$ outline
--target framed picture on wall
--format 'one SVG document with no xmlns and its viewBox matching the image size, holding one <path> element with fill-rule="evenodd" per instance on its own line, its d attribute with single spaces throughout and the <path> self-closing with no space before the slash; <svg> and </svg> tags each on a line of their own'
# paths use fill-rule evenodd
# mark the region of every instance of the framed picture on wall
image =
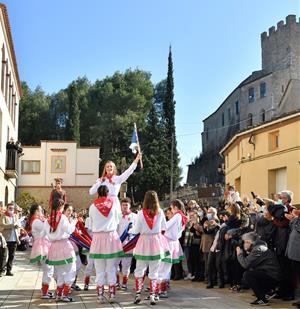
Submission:
<svg viewBox="0 0 300 309">
<path fill-rule="evenodd" d="M 66 156 L 52 156 L 51 159 L 51 173 L 65 173 L 66 171 Z"/>
</svg>

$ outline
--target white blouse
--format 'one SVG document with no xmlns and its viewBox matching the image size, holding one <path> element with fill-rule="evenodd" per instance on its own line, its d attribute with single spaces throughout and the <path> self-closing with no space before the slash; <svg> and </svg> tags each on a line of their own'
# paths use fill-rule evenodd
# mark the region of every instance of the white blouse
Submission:
<svg viewBox="0 0 300 309">
<path fill-rule="evenodd" d="M 182 222 L 182 218 L 180 214 L 178 213 L 177 213 L 168 221 L 167 222 L 167 229 L 164 235 L 168 238 L 172 240 L 178 240 L 182 235 L 183 229 Z"/>
<path fill-rule="evenodd" d="M 34 240 L 39 239 L 46 237 L 46 232 L 44 228 L 45 222 L 46 221 L 42 221 L 39 219 L 35 219 L 32 224 L 31 231 L 32 237 L 33 235 Z"/>
<path fill-rule="evenodd" d="M 44 226 L 46 234 L 51 242 L 52 241 L 53 241 L 65 239 L 69 238 L 70 234 L 72 234 L 75 229 L 76 222 L 78 221 L 74 220 L 70 222 L 68 218 L 63 214 L 62 213 L 60 221 L 55 232 L 50 232 L 50 226 L 47 220 L 46 219 L 45 224 Z"/>
<path fill-rule="evenodd" d="M 166 230 L 167 226 L 165 217 L 164 213 L 160 208 L 157 217 L 157 219 L 152 229 L 150 229 L 144 217 L 142 209 L 138 212 L 136 222 L 132 230 L 131 231 L 132 234 L 139 234 L 137 233 L 144 234 L 156 234 Z"/>
<path fill-rule="evenodd" d="M 121 184 L 125 182 L 134 171 L 136 169 L 137 165 L 134 161 L 126 171 L 120 175 L 116 175 L 112 176 L 112 182 L 114 183 L 110 183 L 108 179 L 105 179 L 102 183 L 99 178 L 97 179 L 95 184 L 89 189 L 89 194 L 91 195 L 96 194 L 98 189 L 100 185 L 104 185 L 108 187 L 109 191 L 109 196 L 118 196 L 120 190 Z"/>
<path fill-rule="evenodd" d="M 138 215 L 132 212 L 130 214 L 126 215 L 120 219 L 120 222 L 119 222 L 117 231 L 119 236 L 121 236 L 127 227 L 130 222 L 132 222 L 134 227 L 137 216 Z M 131 235 L 131 231 L 130 229 L 130 233 Z"/>
<path fill-rule="evenodd" d="M 89 209 L 89 214 L 90 222 L 89 226 L 93 233 L 98 232 L 108 232 L 117 230 L 117 227 L 119 222 L 119 218 L 117 208 L 115 203 L 114 203 L 107 217 L 106 217 L 98 210 L 94 204 L 91 205 Z"/>
</svg>

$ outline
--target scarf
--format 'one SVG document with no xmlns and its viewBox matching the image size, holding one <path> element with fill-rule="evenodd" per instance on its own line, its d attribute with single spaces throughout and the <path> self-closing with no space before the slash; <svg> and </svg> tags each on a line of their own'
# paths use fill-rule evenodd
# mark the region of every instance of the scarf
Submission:
<svg viewBox="0 0 300 309">
<path fill-rule="evenodd" d="M 131 213 L 133 212 L 130 210 L 126 212 L 122 212 L 122 218 L 124 218 Z"/>
<path fill-rule="evenodd" d="M 182 226 L 184 230 L 185 228 L 185 227 L 188 221 L 188 217 L 186 216 L 185 215 L 181 210 L 180 210 L 176 212 L 177 215 L 177 213 L 180 214 L 182 221 Z"/>
<path fill-rule="evenodd" d="M 61 219 L 62 213 L 61 211 L 57 211 L 56 214 L 56 218 L 54 218 L 55 214 L 55 213 L 53 210 L 47 220 L 52 230 L 52 232 L 55 232 Z"/>
<path fill-rule="evenodd" d="M 9 210 L 6 210 L 4 214 L 9 217 L 13 217 L 14 215 L 14 213 L 12 214 L 7 211 Z"/>
<path fill-rule="evenodd" d="M 40 217 L 40 216 L 33 215 L 30 220 L 29 224 L 29 228 L 28 232 L 31 232 L 32 228 L 32 225 L 35 220 L 39 220 L 43 222 L 45 221 L 44 217 Z"/>
<path fill-rule="evenodd" d="M 109 182 L 109 183 L 114 185 L 114 183 L 112 179 L 114 175 L 109 175 L 105 174 L 105 176 L 100 179 L 102 183 L 103 182 L 104 182 L 106 178 Z"/>
<path fill-rule="evenodd" d="M 94 205 L 103 216 L 108 217 L 109 214 L 112 208 L 113 204 L 113 200 L 109 198 L 105 197 L 100 197 L 94 201 Z"/>
<path fill-rule="evenodd" d="M 158 214 L 159 213 L 152 214 L 150 209 L 146 209 L 144 208 L 142 209 L 145 220 L 149 228 L 152 230 L 152 229 L 154 226 L 157 220 Z"/>
</svg>

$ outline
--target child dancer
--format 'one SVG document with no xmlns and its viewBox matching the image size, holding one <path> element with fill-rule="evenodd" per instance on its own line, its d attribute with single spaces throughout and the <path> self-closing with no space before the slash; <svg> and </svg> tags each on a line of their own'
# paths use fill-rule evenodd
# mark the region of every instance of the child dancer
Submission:
<svg viewBox="0 0 300 309">
<path fill-rule="evenodd" d="M 43 274 L 42 279 L 41 299 L 50 299 L 54 297 L 52 293 L 49 290 L 49 286 L 51 282 L 53 275 L 53 266 L 47 265 L 45 261 L 48 255 L 49 248 L 51 244 L 49 240 L 46 236 L 44 228 L 44 219 L 43 210 L 41 206 L 37 204 L 33 204 L 30 209 L 30 213 L 28 219 L 27 228 L 28 232 L 31 232 L 33 239 L 33 244 L 31 252 L 30 262 L 34 264 L 36 263 L 42 267 Z"/>
<path fill-rule="evenodd" d="M 105 165 L 103 170 L 102 177 L 97 180 L 95 184 L 91 187 L 89 191 L 90 195 L 96 194 L 98 189 L 100 185 L 104 185 L 108 187 L 109 192 L 108 196 L 113 200 L 116 206 L 119 213 L 121 213 L 120 204 L 118 196 L 120 190 L 121 184 L 127 180 L 129 176 L 133 173 L 136 168 L 139 161 L 142 157 L 142 154 L 137 154 L 136 158 L 130 166 L 125 172 L 118 176 L 117 171 L 116 165 L 112 161 L 108 161 Z"/>
<path fill-rule="evenodd" d="M 162 260 L 162 262 L 159 268 L 159 276 L 161 280 L 160 289 L 160 297 L 167 298 L 167 280 L 169 279 L 172 266 L 174 264 L 180 263 L 180 261 L 184 259 L 184 255 L 179 241 L 188 219 L 182 211 L 184 208 L 184 204 L 179 200 L 177 199 L 171 202 L 171 210 L 173 215 L 167 223 L 167 229 L 164 235 L 168 242 L 170 250 L 170 256 Z"/>
<path fill-rule="evenodd" d="M 157 193 L 154 191 L 148 191 L 145 195 L 142 210 L 138 212 L 135 226 L 131 232 L 135 234 L 141 233 L 134 251 L 134 256 L 137 260 L 135 272 L 136 290 L 136 294 L 134 302 L 136 304 L 140 303 L 141 299 L 141 293 L 143 282 L 143 277 L 148 266 L 149 268 L 149 272 L 148 276 L 150 280 L 150 305 L 156 305 L 155 295 L 156 283 L 157 283 L 160 261 L 167 256 L 168 252 L 166 242 L 161 233 L 166 230 L 166 220 L 163 212 L 160 208 Z"/>
<path fill-rule="evenodd" d="M 94 259 L 91 259 L 88 252 L 87 257 L 87 265 L 85 269 L 84 288 L 85 291 L 89 290 L 90 278 L 93 274 L 94 266 Z M 85 225 L 87 232 L 90 236 L 92 239 L 92 233 L 90 217 L 89 216 L 86 218 Z"/>
<path fill-rule="evenodd" d="M 82 263 L 79 254 L 79 249 L 76 243 L 70 239 L 71 241 L 71 243 L 75 252 L 76 258 L 76 276 L 74 281 L 72 284 L 71 289 L 77 291 L 81 291 L 81 289 L 76 283 L 79 272 L 82 266 Z M 70 223 L 73 221 L 73 216 L 74 210 L 72 205 L 70 204 L 65 204 L 63 214 L 68 218 Z"/>
<path fill-rule="evenodd" d="M 76 275 L 76 257 L 74 249 L 69 238 L 70 234 L 72 234 L 75 228 L 76 220 L 70 221 L 62 212 L 64 204 L 63 200 L 58 198 L 54 198 L 50 216 L 45 223 L 45 227 L 46 233 L 51 242 L 48 257 L 46 264 L 54 266 L 54 272 L 57 279 L 57 299 L 66 302 L 70 302 L 74 300 L 70 297 L 69 297 L 71 286 L 75 279 Z"/>
<path fill-rule="evenodd" d="M 129 240 L 131 235 L 130 230 L 134 224 L 136 220 L 137 215 L 130 210 L 131 205 L 131 201 L 130 198 L 125 198 L 121 200 L 121 204 L 122 218 L 121 218 L 118 226 L 118 230 L 117 230 L 120 237 L 124 235 L 125 232 L 126 236 L 126 237 L 123 242 L 123 246 L 127 244 Z M 133 252 L 131 251 L 126 253 L 124 257 L 123 256 L 121 260 L 118 260 L 117 264 L 117 268 L 121 262 L 123 278 L 122 283 L 122 289 L 127 290 L 127 286 L 128 278 L 130 274 L 130 269 L 132 260 Z M 119 280 L 117 280 L 117 285 L 119 282 Z M 117 278 L 119 278 L 119 275 L 117 275 Z"/>
<path fill-rule="evenodd" d="M 94 261 L 96 272 L 97 294 L 97 301 L 101 304 L 104 300 L 104 285 L 107 279 L 109 286 L 109 302 L 113 303 L 115 299 L 116 269 L 116 259 L 124 255 L 122 244 L 117 232 L 117 226 L 119 222 L 118 211 L 113 199 L 107 197 L 108 193 L 108 189 L 105 185 L 98 187 L 98 197 L 90 207 L 89 214 L 93 236 L 90 252 L 90 258 L 94 259 Z"/>
</svg>

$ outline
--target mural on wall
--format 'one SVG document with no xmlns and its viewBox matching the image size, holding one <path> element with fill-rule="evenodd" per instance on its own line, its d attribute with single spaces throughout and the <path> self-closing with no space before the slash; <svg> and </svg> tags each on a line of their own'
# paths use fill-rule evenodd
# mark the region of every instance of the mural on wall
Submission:
<svg viewBox="0 0 300 309">
<path fill-rule="evenodd" d="M 65 173 L 66 171 L 66 156 L 52 156 L 51 159 L 51 173 Z"/>
</svg>

